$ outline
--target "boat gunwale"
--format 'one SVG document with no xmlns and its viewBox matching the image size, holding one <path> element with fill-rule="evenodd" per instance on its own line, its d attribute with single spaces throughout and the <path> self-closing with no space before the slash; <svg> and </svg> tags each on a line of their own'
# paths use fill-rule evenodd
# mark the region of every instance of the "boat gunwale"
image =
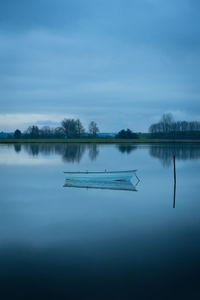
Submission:
<svg viewBox="0 0 200 300">
<path fill-rule="evenodd" d="M 64 171 L 63 173 L 68 174 L 108 174 L 112 173 L 110 174 L 117 173 L 125 173 L 136 172 L 137 170 L 136 168 L 135 170 L 121 171 L 93 171 L 89 172 L 91 171 L 74 172 L 68 172 Z"/>
</svg>

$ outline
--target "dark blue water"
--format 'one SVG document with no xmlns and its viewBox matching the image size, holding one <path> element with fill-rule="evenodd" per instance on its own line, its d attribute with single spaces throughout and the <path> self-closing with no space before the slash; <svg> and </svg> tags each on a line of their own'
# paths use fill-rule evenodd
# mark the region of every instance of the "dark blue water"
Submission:
<svg viewBox="0 0 200 300">
<path fill-rule="evenodd" d="M 194 144 L 180 145 L 97 145 L 75 144 L 70 145 L 52 144 L 35 144 L 31 145 L 0 145 L 0 299 L 134 299 L 200 299 L 200 192 L 200 145 Z M 138 169 L 137 175 L 140 179 L 136 192 L 70 188 L 64 188 L 64 171 L 99 170 L 115 170 Z M 176 158 L 176 171 L 177 177 L 176 194 L 174 199 L 173 154 Z"/>
</svg>

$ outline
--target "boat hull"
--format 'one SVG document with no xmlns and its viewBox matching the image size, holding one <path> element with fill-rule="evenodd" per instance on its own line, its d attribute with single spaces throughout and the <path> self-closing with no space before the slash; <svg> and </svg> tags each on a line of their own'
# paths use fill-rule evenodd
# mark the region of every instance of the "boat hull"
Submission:
<svg viewBox="0 0 200 300">
<path fill-rule="evenodd" d="M 85 172 L 81 173 L 69 173 L 65 172 L 66 177 L 66 181 L 78 181 L 99 182 L 104 181 L 102 182 L 113 181 L 131 181 L 132 177 L 133 177 L 134 171 L 129 171 L 131 172 L 126 171 L 128 172 L 94 172 L 89 173 Z"/>
</svg>

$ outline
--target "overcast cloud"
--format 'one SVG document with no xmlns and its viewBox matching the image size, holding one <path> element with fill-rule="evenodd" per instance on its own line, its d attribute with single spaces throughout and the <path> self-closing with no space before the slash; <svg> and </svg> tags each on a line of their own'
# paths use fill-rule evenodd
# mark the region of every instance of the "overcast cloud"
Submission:
<svg viewBox="0 0 200 300">
<path fill-rule="evenodd" d="M 86 127 L 91 120 L 97 121 L 101 131 L 117 131 L 122 128 L 130 128 L 136 131 L 147 131 L 150 124 L 158 120 L 164 112 L 173 112 L 175 119 L 200 120 L 200 20 L 199 16 L 200 6 L 200 1 L 196 0 L 46 0 L 7 0 L 0 2 L 0 102 L 1 106 L 0 121 L 0 130 L 12 130 L 16 128 L 25 129 L 29 124 L 48 125 L 56 126 L 65 117 L 73 117 L 80 118 Z"/>
</svg>

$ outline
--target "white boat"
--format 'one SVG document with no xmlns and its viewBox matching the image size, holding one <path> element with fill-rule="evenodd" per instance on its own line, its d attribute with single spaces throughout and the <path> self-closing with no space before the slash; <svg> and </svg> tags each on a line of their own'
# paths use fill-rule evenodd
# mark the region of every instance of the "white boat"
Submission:
<svg viewBox="0 0 200 300">
<path fill-rule="evenodd" d="M 106 171 L 106 170 L 103 172 L 87 172 L 89 171 L 81 172 L 64 172 L 66 176 L 66 181 L 75 182 L 73 181 L 86 182 L 130 182 L 132 178 L 136 171 L 137 170 L 119 171 Z"/>
</svg>

